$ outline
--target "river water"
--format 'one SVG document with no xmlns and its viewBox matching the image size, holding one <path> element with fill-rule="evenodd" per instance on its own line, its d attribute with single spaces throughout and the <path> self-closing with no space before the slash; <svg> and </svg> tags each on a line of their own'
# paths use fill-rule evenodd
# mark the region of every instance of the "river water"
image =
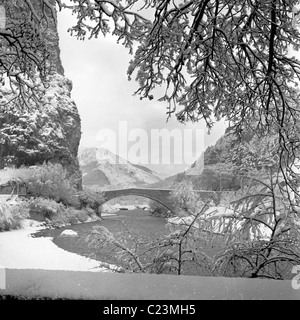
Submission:
<svg viewBox="0 0 300 320">
<path fill-rule="evenodd" d="M 65 250 L 85 256 L 89 256 L 95 252 L 95 250 L 89 247 L 87 242 L 83 240 L 86 235 L 90 234 L 94 226 L 100 225 L 105 227 L 115 235 L 118 236 L 123 234 L 125 236 L 130 234 L 134 237 L 141 239 L 145 239 L 154 240 L 170 232 L 168 228 L 166 228 L 166 221 L 164 218 L 153 216 L 149 211 L 145 211 L 141 209 L 136 209 L 134 210 L 120 210 L 114 215 L 103 216 L 102 220 L 95 222 L 83 223 L 61 228 L 48 230 L 44 230 L 34 235 L 37 236 L 52 237 L 55 244 Z M 110 248 L 104 248 L 100 252 L 96 252 L 95 258 L 103 262 L 118 264 Z M 78 237 L 58 237 L 65 229 L 70 229 L 75 231 L 78 233 Z"/>
</svg>

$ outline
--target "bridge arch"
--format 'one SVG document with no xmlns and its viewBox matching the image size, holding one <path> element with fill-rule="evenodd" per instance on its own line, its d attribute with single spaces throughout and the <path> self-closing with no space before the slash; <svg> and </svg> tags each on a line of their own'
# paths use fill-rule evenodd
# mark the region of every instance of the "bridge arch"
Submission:
<svg viewBox="0 0 300 320">
<path fill-rule="evenodd" d="M 162 205 L 173 213 L 175 213 L 174 208 L 171 201 L 167 200 L 171 190 L 144 189 L 136 188 L 127 188 L 129 189 L 124 189 L 112 190 L 104 191 L 103 194 L 105 198 L 105 203 L 110 200 L 115 199 L 119 197 L 126 196 L 137 196 L 146 198 L 155 201 L 160 204 Z"/>
</svg>

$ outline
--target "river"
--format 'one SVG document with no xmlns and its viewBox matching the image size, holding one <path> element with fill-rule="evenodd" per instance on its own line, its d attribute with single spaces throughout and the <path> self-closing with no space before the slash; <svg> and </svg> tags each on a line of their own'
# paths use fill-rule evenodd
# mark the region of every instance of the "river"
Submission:
<svg viewBox="0 0 300 320">
<path fill-rule="evenodd" d="M 44 230 L 34 235 L 37 236 L 52 237 L 55 244 L 65 250 L 85 256 L 89 256 L 90 254 L 94 253 L 94 249 L 90 248 L 87 242 L 82 238 L 91 232 L 94 226 L 100 225 L 105 227 L 115 235 L 117 236 L 122 234 L 127 235 L 131 234 L 133 237 L 147 239 L 156 239 L 163 235 L 167 235 L 170 231 L 166 227 L 166 221 L 164 218 L 153 216 L 149 211 L 145 211 L 141 209 L 136 209 L 134 210 L 121 210 L 116 213 L 117 214 L 104 216 L 102 220 L 95 222 L 83 223 L 66 227 L 56 229 Z M 101 261 L 114 264 L 118 263 L 111 252 L 111 248 L 103 248 L 102 252 L 97 252 L 95 258 Z M 58 237 L 65 229 L 70 229 L 75 231 L 78 233 L 78 237 Z"/>
</svg>

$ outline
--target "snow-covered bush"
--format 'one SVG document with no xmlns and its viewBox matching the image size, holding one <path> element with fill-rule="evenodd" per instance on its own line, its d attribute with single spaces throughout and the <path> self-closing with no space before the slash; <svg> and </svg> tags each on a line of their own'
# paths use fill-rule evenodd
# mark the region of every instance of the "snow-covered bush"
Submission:
<svg viewBox="0 0 300 320">
<path fill-rule="evenodd" d="M 48 198 L 64 204 L 70 206 L 78 206 L 79 202 L 77 198 L 77 191 L 73 182 L 66 169 L 62 165 L 58 164 L 44 163 L 44 164 L 35 168 L 32 175 L 28 180 L 28 192 L 34 196 L 39 197 Z"/>
<path fill-rule="evenodd" d="M 196 215 L 203 208 L 204 202 L 199 197 L 196 192 L 194 192 L 192 183 L 189 181 L 184 181 L 175 184 L 174 190 L 170 193 L 169 200 L 171 200 L 175 209 L 177 216 L 183 216 Z M 211 202 L 211 200 L 208 201 Z"/>
<path fill-rule="evenodd" d="M 0 231 L 7 231 L 15 229 L 18 229 L 22 227 L 22 221 L 27 218 L 29 217 L 28 206 L 26 202 L 24 201 L 20 201 L 19 203 L 13 204 L 4 203 L 0 203 Z"/>
<path fill-rule="evenodd" d="M 14 191 L 18 192 L 20 186 L 27 190 L 20 193 L 26 192 L 36 197 L 48 198 L 64 204 L 65 205 L 78 206 L 79 202 L 77 198 L 77 191 L 75 186 L 75 182 L 66 169 L 61 164 L 43 163 L 45 164 L 30 167 L 8 168 L 0 170 L 0 184 L 4 186 L 8 186 L 10 190 L 14 188 Z"/>
<path fill-rule="evenodd" d="M 63 211 L 60 211 L 57 215 L 53 217 L 52 222 L 53 226 L 59 226 L 76 224 L 85 222 L 89 221 L 90 216 L 91 217 L 90 213 L 86 210 L 78 210 L 74 208 L 70 207 L 65 207 Z"/>
<path fill-rule="evenodd" d="M 101 206 L 105 201 L 105 199 L 102 193 L 94 191 L 93 189 L 88 188 L 84 188 L 83 190 L 78 192 L 78 199 L 80 204 L 80 208 L 84 208 L 88 207 L 94 210 L 95 213 L 98 213 L 99 209 Z"/>
<path fill-rule="evenodd" d="M 49 224 L 57 227 L 71 224 L 76 224 L 81 222 L 85 222 L 91 220 L 91 216 L 95 216 L 94 211 L 90 212 L 86 209 L 78 210 L 72 207 L 68 207 L 62 204 L 63 203 L 58 203 L 54 200 L 41 198 L 33 198 L 29 200 L 29 204 L 30 212 L 36 215 L 38 215 L 41 220 L 46 220 Z"/>
<path fill-rule="evenodd" d="M 30 212 L 39 215 L 42 220 L 47 219 L 51 220 L 57 215 L 61 212 L 65 210 L 65 206 L 61 203 L 57 203 L 55 200 L 42 198 L 40 197 L 36 197 L 38 198 L 31 198 L 28 203 L 29 203 Z"/>
</svg>

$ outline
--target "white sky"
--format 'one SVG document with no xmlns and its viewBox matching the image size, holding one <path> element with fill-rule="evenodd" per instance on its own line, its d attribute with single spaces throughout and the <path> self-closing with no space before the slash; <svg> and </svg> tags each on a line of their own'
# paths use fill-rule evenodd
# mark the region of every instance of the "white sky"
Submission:
<svg viewBox="0 0 300 320">
<path fill-rule="evenodd" d="M 82 122 L 82 130 L 81 147 L 108 147 L 96 138 L 100 130 L 111 129 L 118 135 L 120 122 L 127 121 L 128 135 L 133 129 L 146 130 L 151 143 L 151 130 L 166 128 L 170 130 L 176 128 L 193 130 L 193 136 L 196 137 L 196 129 L 203 129 L 204 137 L 204 147 L 196 149 L 192 145 L 190 149 L 193 154 L 194 159 L 198 158 L 205 147 L 214 144 L 219 137 L 225 132 L 225 123 L 217 123 L 208 136 L 204 122 L 193 124 L 181 125 L 173 116 L 166 124 L 166 104 L 156 100 L 161 96 L 155 97 L 152 101 L 139 99 L 139 96 L 133 96 L 134 91 L 138 88 L 136 81 L 127 81 L 127 72 L 128 62 L 132 57 L 126 48 L 116 43 L 116 39 L 110 36 L 105 38 L 101 35 L 98 39 L 80 41 L 70 35 L 66 30 L 72 25 L 73 17 L 64 9 L 58 16 L 58 26 L 60 41 L 61 57 L 66 76 L 73 82 L 72 96 L 78 108 Z M 184 163 L 180 165 L 150 165 L 151 169 L 168 174 L 172 174 L 183 171 L 190 163 Z M 125 156 L 120 151 L 120 156 Z"/>
</svg>

